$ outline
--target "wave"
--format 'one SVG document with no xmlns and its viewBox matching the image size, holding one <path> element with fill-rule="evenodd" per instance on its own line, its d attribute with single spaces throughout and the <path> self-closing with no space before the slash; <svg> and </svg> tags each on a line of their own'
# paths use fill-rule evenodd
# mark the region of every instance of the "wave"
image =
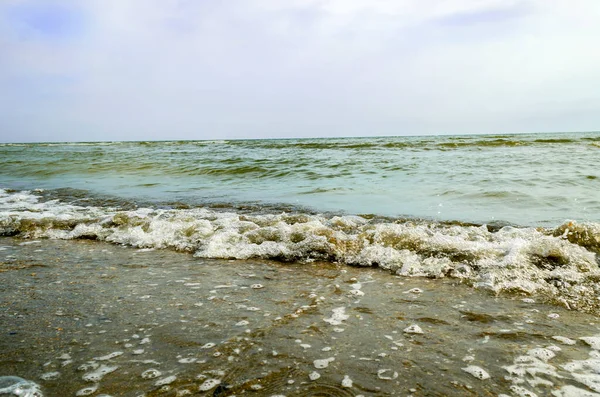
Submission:
<svg viewBox="0 0 600 397">
<path fill-rule="evenodd" d="M 339 138 L 306 138 L 260 139 L 218 140 L 183 140 L 161 141 L 125 141 L 69 142 L 15 143 L 0 143 L 0 147 L 52 147 L 119 146 L 167 147 L 190 146 L 209 147 L 228 146 L 267 149 L 307 149 L 311 150 L 328 149 L 334 150 L 341 149 L 419 149 L 423 150 L 471 147 L 498 147 L 525 146 L 545 144 L 574 144 L 588 142 L 596 143 L 600 140 L 598 133 L 574 133 L 567 137 L 558 137 L 553 134 L 518 134 L 439 136 L 434 138 L 426 136 L 406 136 Z"/>
<path fill-rule="evenodd" d="M 578 141 L 574 139 L 562 138 L 553 138 L 551 139 L 537 139 L 533 142 L 540 143 L 575 143 Z"/>
<path fill-rule="evenodd" d="M 468 140 L 457 142 L 444 142 L 437 144 L 438 147 L 443 148 L 452 148 L 475 147 L 500 147 L 507 146 L 511 147 L 524 145 L 530 143 L 522 140 L 504 139 L 500 138 L 501 139 L 485 140 Z"/>
<path fill-rule="evenodd" d="M 239 259 L 259 258 L 286 261 L 326 261 L 357 266 L 376 266 L 401 276 L 451 277 L 496 293 L 505 292 L 540 295 L 570 308 L 590 312 L 600 312 L 598 298 L 600 275 L 597 256 L 600 252 L 600 224 L 567 222 L 554 229 L 452 224 L 413 220 L 395 220 L 356 216 L 331 216 L 302 213 L 274 213 L 252 214 L 220 211 L 207 208 L 173 209 L 142 208 L 123 210 L 109 207 L 79 206 L 55 200 L 44 201 L 37 195 L 27 191 L 12 192 L 0 189 L 0 235 L 24 238 L 89 239 L 141 248 L 171 249 L 192 253 L 197 257 Z"/>
<path fill-rule="evenodd" d="M 529 135 L 522 136 L 512 135 L 490 137 L 474 136 L 466 136 L 448 137 L 442 142 L 421 137 L 399 137 L 377 138 L 366 140 L 362 138 L 357 138 L 348 140 L 336 139 L 272 140 L 229 141 L 230 145 L 267 149 L 299 149 L 322 150 L 341 150 L 346 149 L 369 150 L 388 150 L 392 149 L 423 150 L 444 150 L 462 148 L 486 148 L 527 146 L 551 144 L 577 144 L 580 139 L 562 138 L 540 138 L 536 139 Z"/>
<path fill-rule="evenodd" d="M 561 138 L 550 138 L 532 139 L 531 136 L 522 137 L 510 136 L 483 139 L 463 138 L 459 141 L 442 142 L 437 144 L 437 147 L 444 149 L 479 147 L 483 148 L 506 147 L 526 146 L 556 144 L 575 144 L 579 143 L 579 139 Z"/>
</svg>

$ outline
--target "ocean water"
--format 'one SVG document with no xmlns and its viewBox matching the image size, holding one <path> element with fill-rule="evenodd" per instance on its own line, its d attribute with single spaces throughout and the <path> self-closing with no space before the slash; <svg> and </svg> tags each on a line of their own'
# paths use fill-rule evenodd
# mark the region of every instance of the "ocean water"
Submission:
<svg viewBox="0 0 600 397">
<path fill-rule="evenodd" d="M 25 386 L 42 396 L 42 389 L 65 395 L 93 395 L 101 378 L 119 372 L 123 379 L 103 386 L 114 395 L 186 395 L 193 390 L 220 396 L 250 393 L 256 395 L 466 395 L 502 392 L 507 395 L 594 395 L 600 388 L 596 373 L 599 367 L 596 318 L 600 310 L 600 133 L 270 140 L 0 144 L 0 273 L 3 277 L 0 319 L 8 335 L 30 335 L 13 343 L 10 338 L 0 343 L 0 373 L 29 379 L 0 378 L 0 392 Z M 303 342 L 307 333 L 320 340 L 299 344 L 326 349 L 336 339 L 337 353 L 296 355 L 282 339 L 287 331 Z M 151 368 L 166 376 L 162 385 L 150 375 L 125 388 L 127 376 L 171 360 L 170 350 L 185 348 L 168 369 Z M 240 378 L 226 387 L 204 381 L 220 382 L 244 371 L 265 382 L 274 373 L 286 375 L 266 392 Z M 135 362 L 140 343 L 130 335 L 163 335 L 163 345 L 153 348 L 154 358 Z M 75 369 L 67 375 L 55 353 L 60 350 L 63 357 L 78 355 L 86 372 L 104 370 L 82 379 Z M 201 358 L 213 347 L 243 341 L 253 355 L 241 357 L 239 352 Z M 392 354 L 404 354 L 389 362 L 381 340 L 369 340 L 371 331 L 394 346 Z M 273 350 L 286 352 L 272 369 L 264 353 Z M 302 392 L 311 388 L 315 368 L 324 384 L 312 394 Z M 548 364 L 558 353 L 557 340 L 564 344 L 563 364 Z M 471 333 L 459 354 L 449 342 Z M 202 362 L 202 373 L 195 379 L 185 364 Z M 112 342 L 132 349 L 110 357 Z M 447 371 L 449 383 L 434 385 L 438 371 Z M 101 293 L 90 287 L 107 280 L 116 282 Z M 402 370 L 419 378 L 418 384 L 402 381 Z M 97 324 L 106 326 L 112 340 L 94 332 Z M 72 345 L 53 334 L 59 329 L 75 341 Z M 268 281 L 272 295 L 257 298 Z M 85 335 L 77 330 L 82 324 L 94 328 Z M 204 319 L 196 325 L 180 325 L 193 318 Z M 255 310 L 270 315 L 252 317 L 245 312 Z M 367 364 L 344 364 L 362 357 Z M 506 356 L 506 351 L 520 351 L 522 356 Z M 71 304 L 82 308 L 67 316 Z M 127 307 L 128 299 L 143 303 Z M 430 357 L 425 363 L 414 354 Z M 183 378 L 186 383 L 170 389 Z"/>
<path fill-rule="evenodd" d="M 336 214 L 370 214 L 381 216 L 482 223 L 506 223 L 525 226 L 555 226 L 567 219 L 582 221 L 600 221 L 599 183 L 600 133 L 579 134 L 533 134 L 529 135 L 412 137 L 271 140 L 142 142 L 75 143 L 71 144 L 5 144 L 0 147 L 0 184 L 5 188 L 20 190 L 46 189 L 65 202 L 99 200 L 100 207 L 110 204 L 108 198 L 155 206 L 252 206 L 261 209 L 272 206 L 269 212 L 292 211 L 328 212 Z"/>
</svg>

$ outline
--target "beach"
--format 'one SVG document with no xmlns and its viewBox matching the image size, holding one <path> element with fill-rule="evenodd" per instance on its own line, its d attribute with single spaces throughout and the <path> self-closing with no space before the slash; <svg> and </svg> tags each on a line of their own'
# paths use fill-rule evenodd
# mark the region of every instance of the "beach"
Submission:
<svg viewBox="0 0 600 397">
<path fill-rule="evenodd" d="M 0 394 L 24 396 L 282 396 L 600 396 L 600 286 L 600 198 L 597 194 L 598 135 L 588 133 L 490 136 L 408 137 L 280 140 L 3 144 L 0 150 L 0 276 Z"/>
<path fill-rule="evenodd" d="M 397 277 L 377 268 L 359 268 L 330 263 L 283 263 L 261 260 L 200 260 L 184 253 L 129 248 L 88 241 L 25 240 L 2 237 L 0 256 L 3 283 L 0 292 L 3 337 L 0 343 L 0 373 L 17 375 L 38 384 L 45 395 L 175 396 L 192 395 L 228 396 L 235 395 L 337 396 L 414 395 L 532 395 L 591 395 L 589 389 L 597 390 L 596 375 L 600 334 L 596 316 L 545 304 L 517 294 L 500 296 L 463 285 L 458 280 Z"/>
</svg>

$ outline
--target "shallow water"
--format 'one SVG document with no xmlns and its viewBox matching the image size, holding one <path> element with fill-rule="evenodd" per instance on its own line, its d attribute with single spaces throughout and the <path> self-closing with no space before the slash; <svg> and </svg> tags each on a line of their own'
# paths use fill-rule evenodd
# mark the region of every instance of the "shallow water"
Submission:
<svg viewBox="0 0 600 397">
<path fill-rule="evenodd" d="M 359 266 L 376 266 L 401 276 L 452 277 L 472 286 L 496 292 L 514 291 L 541 297 L 569 308 L 592 313 L 600 313 L 600 271 L 598 267 L 600 248 L 600 224 L 568 222 L 552 229 L 446 223 L 369 217 L 324 215 L 301 213 L 276 213 L 244 211 L 233 212 L 202 208 L 167 209 L 153 208 L 122 209 L 107 207 L 73 205 L 56 200 L 45 201 L 39 192 L 10 192 L 0 189 L 0 235 L 34 239 L 45 238 L 70 240 L 83 239 L 103 241 L 146 249 L 170 249 L 193 253 L 196 258 L 247 259 L 254 258 L 309 262 L 317 260 Z"/>
<path fill-rule="evenodd" d="M 45 396 L 94 395 L 128 396 L 241 395 L 331 396 L 412 395 L 526 395 L 524 390 L 540 395 L 589 395 L 600 390 L 598 381 L 600 330 L 595 316 L 540 303 L 518 294 L 494 295 L 450 280 L 398 277 L 380 269 L 343 266 L 324 262 L 282 264 L 261 260 L 234 261 L 199 259 L 184 253 L 132 249 L 89 241 L 25 240 L 2 237 L 0 244 L 1 297 L 0 312 L 3 336 L 0 342 L 0 375 L 19 376 L 39 384 Z"/>
</svg>

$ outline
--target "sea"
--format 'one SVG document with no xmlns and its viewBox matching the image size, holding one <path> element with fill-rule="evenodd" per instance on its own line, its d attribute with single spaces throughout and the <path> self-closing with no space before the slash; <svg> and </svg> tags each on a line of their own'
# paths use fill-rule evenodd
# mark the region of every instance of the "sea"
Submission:
<svg viewBox="0 0 600 397">
<path fill-rule="evenodd" d="M 600 132 L 581 133 L 341 138 L 0 144 L 0 330 L 0 395 L 39 396 L 152 396 L 157 395 L 352 396 L 391 395 L 600 396 L 600 229 Z"/>
</svg>

